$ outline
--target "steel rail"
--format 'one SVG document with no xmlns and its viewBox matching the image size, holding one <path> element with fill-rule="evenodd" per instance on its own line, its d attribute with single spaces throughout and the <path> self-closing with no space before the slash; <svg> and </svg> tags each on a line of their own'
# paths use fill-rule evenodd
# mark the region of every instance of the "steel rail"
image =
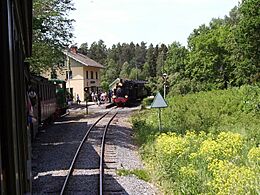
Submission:
<svg viewBox="0 0 260 195">
<path fill-rule="evenodd" d="M 61 190 L 60 195 L 63 195 L 64 192 L 68 182 L 70 176 L 71 176 L 74 165 L 77 158 L 80 150 L 83 144 L 87 138 L 90 132 L 96 124 L 108 114 L 112 109 L 110 110 L 104 114 L 93 124 L 92 125 L 88 130 L 84 137 L 83 138 L 76 152 L 72 161 L 69 169 L 69 173 L 68 173 L 64 182 Z"/>
<path fill-rule="evenodd" d="M 117 115 L 118 111 L 117 109 L 117 111 L 111 118 L 107 124 L 103 133 L 102 141 L 101 146 L 100 161 L 100 165 L 99 169 L 100 173 L 99 182 L 100 187 L 99 190 L 99 195 L 103 195 L 103 189 L 104 173 L 104 166 L 102 165 L 104 165 L 103 161 L 104 163 L 104 158 L 105 144 L 105 140 L 108 128 L 110 124 L 116 115 Z"/>
</svg>

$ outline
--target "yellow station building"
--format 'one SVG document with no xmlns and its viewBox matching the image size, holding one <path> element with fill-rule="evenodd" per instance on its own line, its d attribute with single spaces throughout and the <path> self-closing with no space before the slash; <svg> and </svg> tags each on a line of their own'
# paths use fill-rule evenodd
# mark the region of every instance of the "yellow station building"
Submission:
<svg viewBox="0 0 260 195">
<path fill-rule="evenodd" d="M 66 80 L 66 87 L 69 92 L 73 95 L 75 101 L 78 94 L 79 96 L 81 101 L 84 101 L 85 90 L 88 93 L 95 92 L 99 90 L 100 86 L 100 70 L 104 68 L 104 66 L 97 62 L 84 55 L 77 52 L 77 48 L 76 46 L 72 46 L 69 50 L 64 52 L 66 56 L 66 62 L 64 68 L 62 68 L 62 70 L 57 72 L 57 79 Z"/>
</svg>

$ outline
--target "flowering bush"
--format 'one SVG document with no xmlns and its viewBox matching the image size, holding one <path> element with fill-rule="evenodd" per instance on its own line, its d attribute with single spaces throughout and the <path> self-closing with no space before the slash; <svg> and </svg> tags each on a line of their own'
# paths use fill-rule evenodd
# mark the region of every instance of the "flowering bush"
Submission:
<svg viewBox="0 0 260 195">
<path fill-rule="evenodd" d="M 220 158 L 224 159 L 228 159 L 237 158 L 241 151 L 243 146 L 243 140 L 241 135 L 236 133 L 226 132 L 221 132 L 217 137 L 215 141 L 210 138 L 202 142 L 201 146 L 199 150 L 199 154 L 203 156 L 208 160 L 216 159 L 216 158 L 220 159 Z"/>
<path fill-rule="evenodd" d="M 134 118 L 133 122 L 136 136 L 138 142 L 142 147 L 142 154 L 147 166 L 152 174 L 152 178 L 158 182 L 165 190 L 166 194 L 260 194 L 260 150 L 259 146 L 260 140 L 260 87 L 243 86 L 245 87 L 223 90 L 219 90 L 208 92 L 204 92 L 182 96 L 178 96 L 167 99 L 169 107 L 162 110 L 162 121 L 163 131 L 158 133 L 158 121 L 157 110 L 152 109 L 147 112 L 142 111 L 142 113 Z M 193 128 L 193 132 L 188 130 Z"/>
<path fill-rule="evenodd" d="M 238 166 L 231 162 L 224 160 L 214 160 L 213 162 L 208 165 L 209 171 L 211 171 L 213 175 L 213 179 L 209 182 L 209 186 L 215 194 L 221 195 L 228 194 L 258 194 L 256 193 L 260 191 L 259 183 L 259 177 L 258 180 L 256 175 L 260 173 L 255 172 L 255 170 L 250 167 L 242 166 Z"/>
<path fill-rule="evenodd" d="M 260 156 L 260 148 L 254 147 L 247 151 L 247 147 L 244 147 L 246 141 L 240 134 L 229 132 L 222 132 L 218 135 L 206 134 L 203 131 L 198 134 L 188 131 L 184 136 L 173 133 L 163 133 L 157 136 L 154 145 L 153 157 L 149 162 L 156 171 L 156 176 L 160 181 L 167 180 L 167 186 L 163 186 L 169 191 L 167 192 L 175 194 L 181 193 L 186 194 L 199 194 L 203 193 L 214 194 L 245 194 L 248 192 L 252 194 L 259 192 L 260 180 L 259 176 L 260 174 L 259 164 Z"/>
<path fill-rule="evenodd" d="M 248 158 L 250 162 L 254 162 L 258 164 L 260 164 L 260 147 L 254 147 L 252 148 L 251 148 L 248 154 Z"/>
</svg>

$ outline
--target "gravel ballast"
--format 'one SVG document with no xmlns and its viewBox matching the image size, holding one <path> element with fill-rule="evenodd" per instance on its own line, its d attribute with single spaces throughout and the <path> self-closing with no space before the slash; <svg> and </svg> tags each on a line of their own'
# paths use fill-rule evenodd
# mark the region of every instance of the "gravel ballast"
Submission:
<svg viewBox="0 0 260 195">
<path fill-rule="evenodd" d="M 90 125 L 92 125 L 101 114 L 107 111 L 103 106 L 92 105 L 88 107 L 90 115 L 85 115 L 85 110 L 83 106 L 73 107 L 70 111 L 71 114 L 56 122 L 51 126 L 41 131 L 36 137 L 32 145 L 32 153 L 33 157 L 32 162 L 33 186 L 33 194 L 59 194 L 64 180 L 67 174 L 69 165 L 80 142 Z M 107 194 L 128 194 L 139 195 L 148 194 L 146 195 L 160 194 L 157 188 L 151 184 L 138 178 L 134 175 L 120 176 L 115 172 L 119 169 L 131 170 L 138 169 L 143 169 L 143 165 L 140 157 L 138 153 L 138 148 L 133 141 L 133 134 L 129 118 L 133 112 L 140 108 L 138 107 L 120 109 L 118 116 L 112 122 L 111 126 L 108 131 L 108 141 L 105 154 L 105 162 L 107 169 L 105 169 L 106 178 L 105 183 L 107 186 L 112 185 L 112 187 L 104 187 L 108 189 Z M 93 168 L 94 175 L 86 168 L 76 169 L 74 173 L 75 174 L 81 177 L 88 177 L 91 182 L 90 184 L 84 183 L 84 188 L 91 188 L 96 181 L 95 180 L 98 176 L 98 170 L 96 166 L 92 166 L 91 163 L 93 163 L 92 159 L 96 160 L 98 152 L 93 152 L 96 156 L 86 155 L 86 159 L 83 164 Z M 80 188 L 69 193 L 70 194 L 95 194 L 97 193 L 90 190 L 84 190 Z M 88 146 L 84 148 L 88 151 Z M 118 189 L 113 193 L 113 189 Z"/>
</svg>

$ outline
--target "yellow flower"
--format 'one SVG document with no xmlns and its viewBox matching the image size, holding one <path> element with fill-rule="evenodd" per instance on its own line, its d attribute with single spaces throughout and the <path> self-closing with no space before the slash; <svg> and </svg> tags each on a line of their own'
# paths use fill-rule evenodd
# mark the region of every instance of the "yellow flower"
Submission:
<svg viewBox="0 0 260 195">
<path fill-rule="evenodd" d="M 177 135 L 173 133 L 169 133 L 168 135 L 166 134 L 162 134 L 157 138 L 156 143 L 156 149 L 160 152 L 164 154 L 174 155 L 178 155 L 183 154 L 186 148 L 184 140 L 181 136 L 177 136 Z"/>
<path fill-rule="evenodd" d="M 257 173 L 252 169 L 248 167 L 242 166 L 238 166 L 226 160 L 213 160 L 208 166 L 209 170 L 213 173 L 213 179 L 209 184 L 210 188 L 214 190 L 216 194 L 220 195 L 221 194 L 248 194 L 246 193 L 250 191 L 252 192 L 256 192 L 258 187 L 259 181 L 257 181 Z"/>
<path fill-rule="evenodd" d="M 260 147 L 253 147 L 253 149 L 252 147 L 248 153 L 248 157 L 249 161 L 257 163 L 260 163 Z"/>
<path fill-rule="evenodd" d="M 197 176 L 198 172 L 197 171 L 193 166 L 192 164 L 187 165 L 189 166 L 184 166 L 180 168 L 180 174 L 184 177 L 191 178 Z"/>
</svg>

